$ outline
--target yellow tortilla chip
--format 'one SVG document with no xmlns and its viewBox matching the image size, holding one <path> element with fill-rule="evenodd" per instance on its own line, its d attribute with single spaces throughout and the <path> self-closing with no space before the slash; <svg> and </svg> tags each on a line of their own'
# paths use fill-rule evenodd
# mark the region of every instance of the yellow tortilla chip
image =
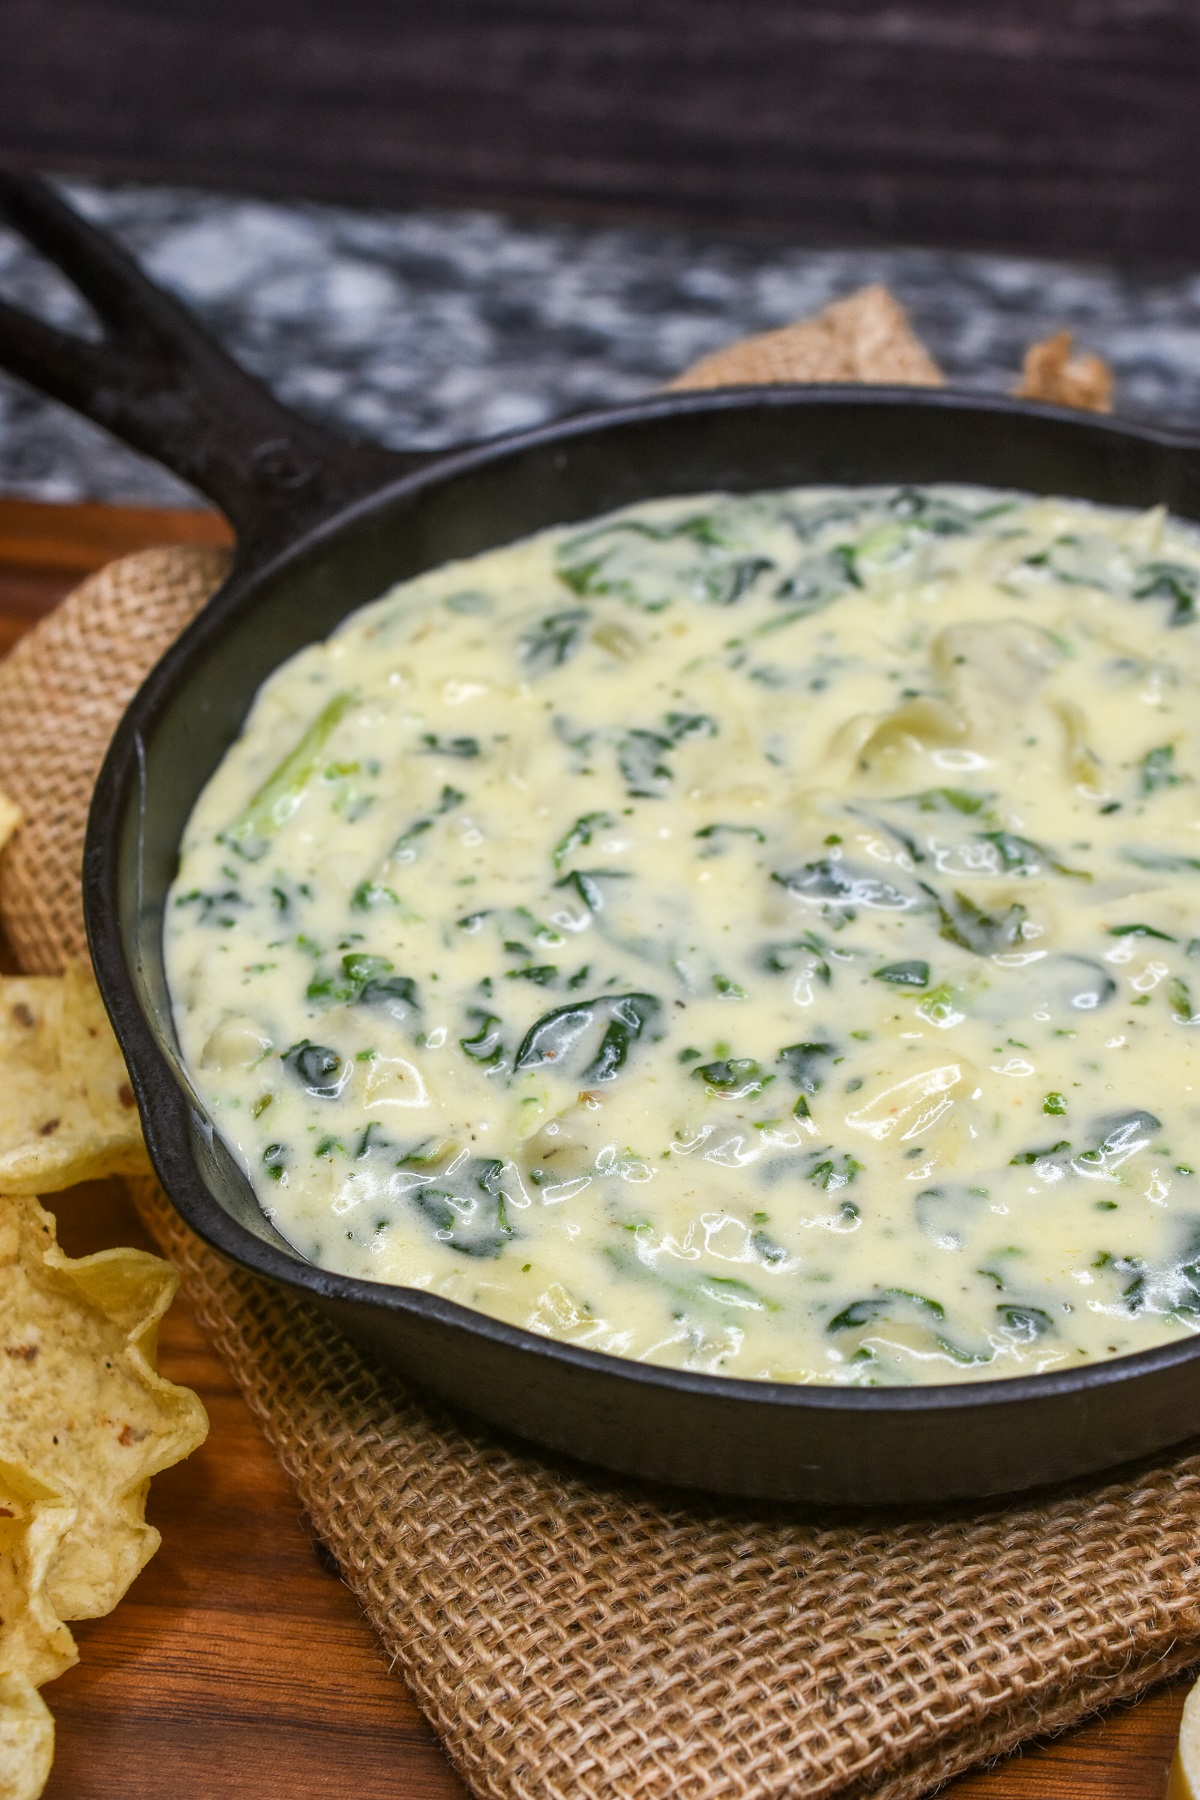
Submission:
<svg viewBox="0 0 1200 1800">
<path fill-rule="evenodd" d="M 21 822 L 23 816 L 19 807 L 4 793 L 0 790 L 0 851 Z M 0 1787 L 0 1797 L 4 1793 Z"/>
<path fill-rule="evenodd" d="M 149 1169 L 132 1088 L 91 972 L 71 963 L 61 977 L 0 977 L 0 1193 L 46 1193 L 107 1175 L 145 1173 Z"/>
<path fill-rule="evenodd" d="M 49 1775 L 54 1753 L 54 1725 L 52 1715 L 29 1678 L 15 1673 L 0 1673 L 0 1800 L 35 1800 L 41 1795 Z"/>
<path fill-rule="evenodd" d="M 114 1249 L 70 1260 L 56 1245 L 53 1218 L 31 1196 L 0 1196 L 0 1460 L 41 1480 L 77 1510 L 49 1564 L 45 1594 L 60 1618 L 96 1617 L 110 1611 L 160 1543 L 159 1534 L 143 1520 L 150 1476 L 186 1457 L 207 1435 L 207 1417 L 196 1395 L 161 1378 L 153 1366 L 158 1322 L 179 1285 L 172 1266 L 142 1250 Z"/>
<path fill-rule="evenodd" d="M 54 1610 L 46 1594 L 46 1575 L 76 1517 L 76 1508 L 63 1495 L 20 1466 L 0 1461 L 0 1674 L 22 1674 L 36 1686 L 57 1676 L 78 1659 L 71 1633 Z"/>
<path fill-rule="evenodd" d="M 52 1716 L 37 1692 L 38 1686 L 62 1673 L 78 1659 L 74 1640 L 47 1600 L 45 1577 L 77 1512 L 61 1495 L 22 1469 L 0 1461 L 0 1800 L 36 1800 L 47 1779 L 53 1756 L 54 1729 Z"/>
</svg>

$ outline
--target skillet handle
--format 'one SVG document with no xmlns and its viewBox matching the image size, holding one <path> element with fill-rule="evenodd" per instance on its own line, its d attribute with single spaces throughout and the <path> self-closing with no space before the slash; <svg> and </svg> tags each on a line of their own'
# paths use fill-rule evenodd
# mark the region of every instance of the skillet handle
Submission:
<svg viewBox="0 0 1200 1800">
<path fill-rule="evenodd" d="M 0 218 L 59 268 L 90 304 L 104 331 L 98 341 L 60 330 L 8 303 L 0 302 L 0 366 L 103 426 L 131 446 L 164 464 L 215 502 L 232 522 L 239 539 L 239 560 L 259 559 L 283 539 L 424 464 L 430 457 L 353 441 L 290 410 L 234 362 L 179 301 L 152 282 L 112 237 L 80 216 L 42 178 L 0 167 Z"/>
</svg>

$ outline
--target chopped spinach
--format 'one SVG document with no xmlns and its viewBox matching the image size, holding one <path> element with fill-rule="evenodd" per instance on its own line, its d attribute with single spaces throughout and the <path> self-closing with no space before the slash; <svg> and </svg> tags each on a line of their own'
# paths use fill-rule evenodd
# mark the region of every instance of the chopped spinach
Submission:
<svg viewBox="0 0 1200 1800">
<path fill-rule="evenodd" d="M 536 1020 L 521 1042 L 513 1065 L 516 1072 L 556 1065 L 565 1073 L 585 1056 L 587 1060 L 578 1077 L 585 1085 L 615 1080 L 626 1061 L 631 1049 L 660 1010 L 660 1001 L 646 993 L 629 993 L 577 1001 L 556 1009 Z M 604 1027 L 596 1044 L 596 1031 Z"/>
<path fill-rule="evenodd" d="M 524 665 L 536 675 L 565 664 L 578 650 L 591 615 L 586 608 L 573 608 L 548 615 L 520 638 L 518 654 Z"/>
<path fill-rule="evenodd" d="M 406 1199 L 434 1229 L 435 1237 L 451 1249 L 474 1259 L 495 1259 L 518 1233 L 509 1219 L 502 1184 L 504 1165 L 496 1159 L 473 1158 L 455 1175 L 453 1186 L 446 1177 L 439 1184 L 423 1183 L 407 1191 Z"/>
<path fill-rule="evenodd" d="M 829 1042 L 804 1042 L 787 1046 L 779 1052 L 776 1061 L 783 1065 L 788 1078 L 803 1094 L 816 1094 L 827 1079 L 830 1065 L 839 1055 L 837 1047 Z"/>
<path fill-rule="evenodd" d="M 906 797 L 906 803 L 916 805 L 920 811 L 928 813 L 976 815 L 988 805 L 993 795 L 977 795 L 961 789 L 943 787 L 928 790 Z"/>
<path fill-rule="evenodd" d="M 1054 1329 L 1053 1319 L 1043 1309 L 1031 1306 L 1001 1303 L 995 1309 L 1004 1333 L 1016 1342 L 1030 1342 Z"/>
<path fill-rule="evenodd" d="M 723 1057 L 691 1069 L 692 1076 L 702 1081 L 710 1091 L 728 1099 L 739 1099 L 751 1097 L 763 1091 L 775 1076 L 764 1073 L 755 1059 Z"/>
<path fill-rule="evenodd" d="M 928 988 L 930 983 L 930 965 L 925 961 L 915 959 L 886 965 L 873 972 L 873 978 L 897 985 L 919 989 Z"/>
<path fill-rule="evenodd" d="M 393 974 L 394 964 L 382 956 L 353 952 L 343 956 L 339 973 L 314 976 L 306 991 L 306 998 L 331 1004 L 362 1004 L 387 1007 L 398 1017 L 405 1017 L 409 1010 L 420 1010 L 416 984 L 410 977 Z"/>
<path fill-rule="evenodd" d="M 442 738 L 432 733 L 421 734 L 421 755 L 439 755 L 466 760 L 477 758 L 481 753 L 481 747 L 477 738 L 465 735 L 451 738 Z"/>
<path fill-rule="evenodd" d="M 217 892 L 205 892 L 197 889 L 174 899 L 175 907 L 197 906 L 197 921 L 206 926 L 230 929 L 238 923 L 233 915 L 236 908 L 249 906 L 250 904 L 237 889 L 230 889 Z"/>
<path fill-rule="evenodd" d="M 771 973 L 790 973 L 800 968 L 813 975 L 827 986 L 832 982 L 832 972 L 826 946 L 816 934 L 810 932 L 788 942 L 768 945 L 761 954 L 762 966 Z"/>
<path fill-rule="evenodd" d="M 281 1062 L 312 1097 L 324 1099 L 333 1099 L 338 1097 L 348 1077 L 349 1069 L 336 1049 L 303 1039 L 281 1055 Z"/>
<path fill-rule="evenodd" d="M 1042 846 L 1029 839 L 1008 831 L 992 831 L 977 834 L 977 841 L 990 844 L 997 853 L 1002 871 L 1022 877 L 1036 876 L 1045 867 L 1061 875 L 1091 881 L 1089 872 L 1074 869 L 1064 864 Z"/>
<path fill-rule="evenodd" d="M 458 1040 L 461 1049 L 476 1062 L 488 1067 L 497 1067 L 505 1052 L 499 1028 L 502 1020 L 482 1008 L 469 1008 L 466 1016 L 476 1027 L 475 1035 L 462 1037 Z"/>
<path fill-rule="evenodd" d="M 940 919 L 940 936 L 979 956 L 989 956 L 1011 948 L 1022 940 L 1024 923 L 1027 916 L 1026 907 L 1014 902 L 1001 913 L 990 914 L 965 895 L 956 891 L 948 904 L 930 888 L 922 884 L 934 903 Z"/>
<path fill-rule="evenodd" d="M 1170 743 L 1148 750 L 1140 761 L 1140 782 L 1142 794 L 1149 795 L 1163 788 L 1181 785 L 1186 778 L 1176 772 L 1174 763 L 1175 747 Z"/>
<path fill-rule="evenodd" d="M 674 747 L 674 740 L 659 733 L 642 729 L 633 729 L 623 734 L 617 745 L 617 762 L 629 796 L 637 798 L 660 798 L 665 795 L 673 776 L 671 768 L 662 757 Z"/>
<path fill-rule="evenodd" d="M 667 733 L 672 743 L 677 744 L 690 739 L 713 737 L 718 735 L 719 729 L 715 720 L 709 714 L 670 712 L 665 715 L 665 722 Z"/>
<path fill-rule="evenodd" d="M 576 850 L 590 845 L 596 831 L 614 828 L 616 823 L 612 815 L 605 811 L 599 810 L 583 815 L 577 819 L 556 845 L 552 853 L 552 859 L 555 867 L 560 868 L 564 860 Z"/>
<path fill-rule="evenodd" d="M 945 1310 L 939 1302 L 905 1289 L 890 1287 L 883 1289 L 876 1295 L 849 1304 L 830 1320 L 826 1328 L 830 1333 L 857 1328 L 910 1313 L 915 1313 L 918 1317 L 941 1322 L 945 1317 Z"/>
<path fill-rule="evenodd" d="M 575 870 L 553 883 L 556 889 L 571 889 L 584 906 L 594 914 L 603 911 L 605 904 L 605 897 L 601 881 L 629 879 L 629 871 L 607 869 Z"/>
<path fill-rule="evenodd" d="M 912 910 L 920 903 L 891 883 L 876 876 L 857 872 L 842 860 L 823 858 L 803 866 L 799 871 L 773 873 L 771 878 L 799 898 L 822 903 L 824 910 L 849 909 L 860 906 L 875 910 L 890 911 Z"/>
<path fill-rule="evenodd" d="M 1182 565 L 1165 562 L 1153 562 L 1142 567 L 1132 597 L 1139 601 L 1147 599 L 1165 599 L 1171 602 L 1171 611 L 1167 622 L 1169 627 L 1180 627 L 1192 624 L 1197 616 L 1197 600 L 1200 589 L 1200 578 L 1195 570 Z"/>
</svg>

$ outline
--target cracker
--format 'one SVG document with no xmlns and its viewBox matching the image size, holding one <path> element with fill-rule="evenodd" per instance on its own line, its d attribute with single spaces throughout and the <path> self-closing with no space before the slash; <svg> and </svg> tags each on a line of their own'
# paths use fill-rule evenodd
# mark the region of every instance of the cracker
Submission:
<svg viewBox="0 0 1200 1800">
<path fill-rule="evenodd" d="M 675 390 L 761 383 L 836 383 L 867 382 L 885 385 L 937 386 L 943 383 L 943 374 L 913 332 L 903 308 L 884 286 L 872 285 L 828 306 L 813 318 L 744 339 L 695 363 L 669 385 Z"/>
<path fill-rule="evenodd" d="M 1062 330 L 1048 338 L 1031 344 L 1025 355 L 1021 382 L 1013 389 L 1014 396 L 1044 401 L 1070 407 L 1101 412 L 1111 412 L 1114 383 L 1112 371 L 1102 358 L 1091 352 L 1073 352 L 1073 334 L 1068 330 Z"/>
</svg>

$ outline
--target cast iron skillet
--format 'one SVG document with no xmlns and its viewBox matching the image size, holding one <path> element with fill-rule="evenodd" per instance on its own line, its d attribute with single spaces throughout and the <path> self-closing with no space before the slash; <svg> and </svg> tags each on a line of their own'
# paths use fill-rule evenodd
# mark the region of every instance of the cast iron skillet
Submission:
<svg viewBox="0 0 1200 1800">
<path fill-rule="evenodd" d="M 1105 1363 L 1019 1379 L 905 1389 L 852 1390 L 751 1382 L 641 1365 L 547 1340 L 425 1293 L 330 1274 L 303 1261 L 272 1228 L 182 1073 L 164 979 L 161 921 L 182 831 L 197 795 L 239 730 L 258 685 L 281 661 L 401 578 L 561 522 L 581 520 L 643 498 L 715 489 L 742 491 L 796 484 L 963 481 L 1142 507 L 1161 501 L 1186 518 L 1200 519 L 1200 448 L 1180 438 L 1046 407 L 938 391 L 810 387 L 672 394 L 440 455 L 400 454 L 349 442 L 288 410 L 234 365 L 178 303 L 153 286 L 119 248 L 35 179 L 0 173 L 0 213 L 73 280 L 104 326 L 95 342 L 63 334 L 9 306 L 0 307 L 0 363 L 169 466 L 220 505 L 238 532 L 232 576 L 150 675 L 120 723 L 95 790 L 84 861 L 85 910 L 98 979 L 129 1066 L 154 1164 L 178 1212 L 206 1240 L 248 1268 L 306 1294 L 352 1336 L 415 1382 L 501 1428 L 616 1471 L 748 1497 L 843 1503 L 924 1502 L 1010 1492 L 1108 1467 L 1177 1442 L 1200 1430 L 1200 1336 Z"/>
</svg>

